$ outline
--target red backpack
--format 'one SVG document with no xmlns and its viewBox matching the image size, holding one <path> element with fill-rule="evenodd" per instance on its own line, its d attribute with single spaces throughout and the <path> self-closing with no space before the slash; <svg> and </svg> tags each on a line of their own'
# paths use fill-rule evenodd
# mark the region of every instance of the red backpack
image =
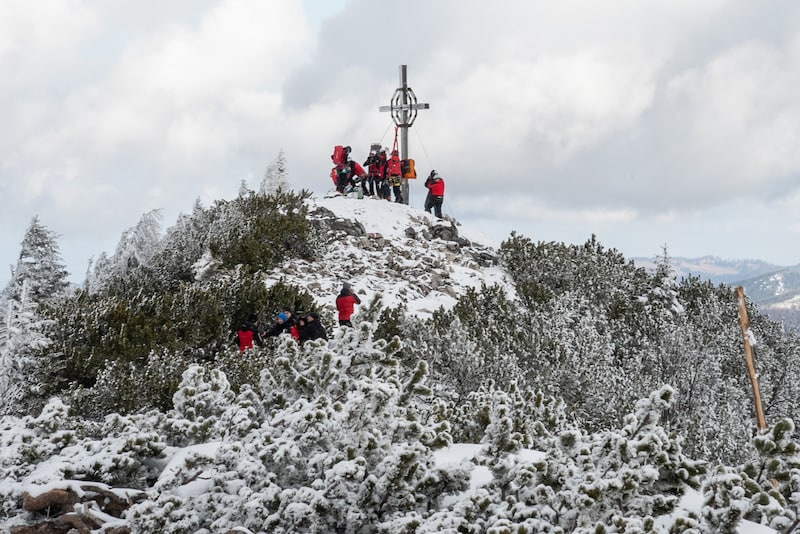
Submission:
<svg viewBox="0 0 800 534">
<path fill-rule="evenodd" d="M 342 145 L 335 145 L 333 153 L 330 157 L 335 165 L 340 165 L 345 163 L 347 155 L 345 151 L 345 147 Z"/>
<path fill-rule="evenodd" d="M 397 177 L 402 176 L 402 163 L 396 150 L 391 152 L 393 153 L 387 163 L 387 175 L 391 177 L 393 176 Z"/>
</svg>

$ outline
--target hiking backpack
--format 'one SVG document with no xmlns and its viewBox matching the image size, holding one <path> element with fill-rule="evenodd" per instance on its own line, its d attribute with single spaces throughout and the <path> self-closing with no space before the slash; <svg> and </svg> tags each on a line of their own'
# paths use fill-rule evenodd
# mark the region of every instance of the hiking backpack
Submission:
<svg viewBox="0 0 800 534">
<path fill-rule="evenodd" d="M 346 154 L 344 145 L 335 145 L 333 153 L 331 156 L 333 163 L 338 166 L 345 163 L 346 159 Z"/>
</svg>

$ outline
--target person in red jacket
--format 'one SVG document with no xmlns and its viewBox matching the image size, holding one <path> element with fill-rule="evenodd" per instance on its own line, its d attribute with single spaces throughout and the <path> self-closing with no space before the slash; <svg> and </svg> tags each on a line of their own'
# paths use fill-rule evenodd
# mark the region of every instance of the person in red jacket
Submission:
<svg viewBox="0 0 800 534">
<path fill-rule="evenodd" d="M 345 282 L 343 285 L 341 292 L 336 299 L 336 304 L 338 312 L 339 325 L 352 327 L 351 318 L 354 312 L 355 305 L 361 303 L 359 298 L 349 283 Z"/>
<path fill-rule="evenodd" d="M 424 185 L 429 190 L 425 202 L 425 211 L 430 213 L 432 208 L 434 209 L 436 217 L 442 218 L 441 206 L 442 207 L 445 188 L 445 183 L 437 171 L 432 170 Z"/>
<path fill-rule="evenodd" d="M 257 315 L 252 314 L 247 321 L 240 326 L 237 332 L 237 339 L 241 353 L 242 352 L 254 347 L 254 343 L 261 347 L 265 346 L 259 332 Z"/>
</svg>

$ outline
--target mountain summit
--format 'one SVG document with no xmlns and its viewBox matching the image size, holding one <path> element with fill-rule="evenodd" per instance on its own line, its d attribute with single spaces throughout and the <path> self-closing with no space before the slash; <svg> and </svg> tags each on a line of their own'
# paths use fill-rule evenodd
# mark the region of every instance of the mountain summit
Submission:
<svg viewBox="0 0 800 534">
<path fill-rule="evenodd" d="M 292 259 L 285 262 L 267 278 L 276 282 L 280 280 L 303 287 L 310 293 L 321 308 L 333 308 L 334 300 L 344 282 L 350 282 L 365 304 L 380 294 L 384 305 L 391 307 L 402 304 L 409 313 L 425 318 L 441 306 L 449 310 L 468 288 L 480 289 L 482 285 L 501 285 L 509 295 L 514 295 L 513 283 L 497 262 L 496 250 L 481 243 L 483 236 L 465 235 L 461 226 L 453 220 L 438 219 L 430 214 L 402 204 L 370 199 L 357 200 L 345 197 L 328 198 L 309 198 L 307 202 L 312 223 L 318 229 L 334 237 L 323 256 L 312 261 Z"/>
</svg>

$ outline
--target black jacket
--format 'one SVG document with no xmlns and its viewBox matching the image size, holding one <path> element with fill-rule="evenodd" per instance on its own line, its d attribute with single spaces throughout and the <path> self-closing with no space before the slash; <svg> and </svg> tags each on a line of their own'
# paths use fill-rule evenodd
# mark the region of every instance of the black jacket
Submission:
<svg viewBox="0 0 800 534">
<path fill-rule="evenodd" d="M 297 323 L 299 334 L 299 340 L 301 344 L 308 340 L 321 339 L 328 340 L 326 331 L 319 319 L 319 315 L 315 314 L 309 314 L 315 319 L 312 321 L 307 321 L 305 317 L 299 318 Z"/>
<path fill-rule="evenodd" d="M 282 323 L 277 322 L 265 333 L 265 337 L 273 337 L 278 336 L 283 333 L 290 333 L 291 328 L 295 323 L 294 316 L 292 316 Z"/>
</svg>

